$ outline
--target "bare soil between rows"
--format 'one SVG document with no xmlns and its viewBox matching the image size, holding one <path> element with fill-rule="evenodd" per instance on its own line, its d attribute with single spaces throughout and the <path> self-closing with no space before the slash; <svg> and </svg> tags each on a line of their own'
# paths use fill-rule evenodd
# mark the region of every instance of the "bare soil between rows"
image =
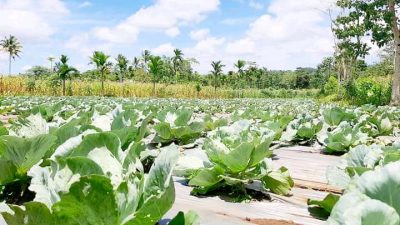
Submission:
<svg viewBox="0 0 400 225">
<path fill-rule="evenodd" d="M 279 220 L 269 219 L 251 219 L 247 218 L 246 221 L 252 223 L 252 224 L 261 225 L 300 225 L 300 224 L 292 222 L 292 221 Z"/>
</svg>

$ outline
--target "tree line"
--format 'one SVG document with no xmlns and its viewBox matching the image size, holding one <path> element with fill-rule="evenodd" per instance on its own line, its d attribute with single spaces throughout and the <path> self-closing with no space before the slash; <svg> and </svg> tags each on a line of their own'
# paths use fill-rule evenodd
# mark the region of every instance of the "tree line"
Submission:
<svg viewBox="0 0 400 225">
<path fill-rule="evenodd" d="M 326 70 L 322 68 L 298 68 L 294 71 L 290 70 L 269 70 L 264 67 L 260 67 L 254 62 L 250 62 L 243 60 L 238 60 L 234 65 L 234 70 L 225 73 L 223 69 L 226 65 L 221 61 L 213 61 L 210 66 L 211 70 L 205 74 L 201 74 L 193 70 L 193 66 L 198 63 L 196 59 L 192 58 L 186 58 L 182 50 L 174 49 L 172 57 L 154 55 L 148 50 L 144 50 L 141 55 L 130 60 L 126 56 L 119 54 L 112 61 L 112 57 L 101 51 L 95 51 L 92 56 L 88 59 L 89 63 L 93 65 L 93 69 L 87 71 L 81 72 L 76 68 L 69 64 L 69 56 L 63 55 L 57 58 L 48 56 L 49 66 L 34 66 L 23 74 L 34 79 L 50 79 L 61 82 L 63 96 L 66 94 L 66 82 L 74 79 L 93 80 L 100 80 L 102 85 L 103 95 L 104 93 L 104 81 L 109 80 L 123 83 L 128 81 L 147 82 L 153 83 L 153 92 L 154 94 L 156 84 L 161 83 L 165 84 L 196 83 L 196 89 L 201 89 L 202 86 L 213 86 L 215 91 L 220 87 L 228 87 L 234 89 L 264 89 L 268 88 L 277 89 L 296 89 L 319 88 L 321 83 L 325 83 L 333 70 Z M 11 65 L 11 59 L 15 59 L 22 50 L 22 46 L 14 36 L 5 37 L 5 42 L 13 44 L 3 48 L 11 55 L 10 60 Z M 322 62 L 332 67 L 330 57 Z M 9 73 L 11 75 L 11 67 Z"/>
<path fill-rule="evenodd" d="M 47 67 L 36 66 L 25 74 L 37 79 L 51 75 L 56 80 L 61 78 L 65 94 L 65 81 L 69 79 L 100 79 L 103 85 L 105 80 L 110 80 L 122 82 L 129 80 L 144 82 L 152 82 L 154 87 L 158 83 L 170 84 L 196 82 L 196 88 L 201 90 L 201 86 L 212 86 L 216 89 L 224 86 L 236 89 L 254 88 L 259 89 L 273 88 L 294 89 L 321 88 L 321 93 L 345 90 L 345 94 L 351 98 L 354 91 L 361 89 L 369 95 L 372 89 L 376 89 L 378 93 L 382 92 L 381 81 L 372 79 L 361 88 L 356 87 L 362 77 L 385 77 L 391 87 L 390 94 L 390 102 L 395 105 L 400 105 L 400 33 L 398 13 L 400 6 L 400 0 L 337 0 L 335 8 L 326 10 L 331 19 L 331 29 L 334 36 L 334 54 L 330 57 L 326 58 L 315 68 L 299 68 L 293 71 L 287 70 L 269 70 L 254 63 L 239 59 L 234 65 L 234 71 L 224 72 L 225 64 L 221 61 L 212 61 L 210 73 L 200 74 L 193 70 L 193 65 L 199 63 L 194 59 L 186 58 L 181 50 L 175 49 L 172 57 L 154 55 L 148 50 L 143 51 L 142 55 L 129 60 L 123 55 L 115 56 L 115 63 L 111 63 L 111 57 L 100 51 L 95 51 L 89 61 L 95 66 L 93 70 L 86 71 L 81 73 L 68 64 L 68 57 L 62 56 L 57 60 L 53 57 L 49 57 L 50 65 L 50 72 Z M 1 40 L 0 44 L 5 51 L 9 53 L 9 72 L 11 75 L 11 63 L 21 52 L 22 46 L 15 37 L 11 36 Z M 382 51 L 381 61 L 373 65 L 365 64 L 365 57 L 372 51 L 369 42 L 374 43 Z M 332 15 L 338 10 L 338 15 Z M 332 89 L 334 82 L 336 86 Z"/>
</svg>

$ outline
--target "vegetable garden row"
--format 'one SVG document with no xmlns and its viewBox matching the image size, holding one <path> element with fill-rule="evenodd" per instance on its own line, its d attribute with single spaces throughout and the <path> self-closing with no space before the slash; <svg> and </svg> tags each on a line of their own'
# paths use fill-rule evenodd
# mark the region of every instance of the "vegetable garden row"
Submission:
<svg viewBox="0 0 400 225">
<path fill-rule="evenodd" d="M 325 154 L 341 157 L 340 162 L 327 170 L 326 176 L 329 184 L 343 191 L 342 195 L 326 193 L 326 199 L 309 199 L 310 213 L 319 219 L 327 219 L 327 224 L 381 224 L 400 225 L 400 143 L 397 138 L 400 134 L 400 108 L 386 106 L 340 107 L 333 105 L 321 105 L 312 101 L 302 100 L 197 100 L 86 98 L 9 97 L 0 100 L 0 112 L 8 119 L 0 127 L 0 224 L 18 225 L 77 224 L 153 225 L 159 222 L 163 224 L 213 224 L 189 208 L 173 217 L 167 214 L 173 206 L 176 194 L 174 181 L 179 177 L 184 185 L 191 187 L 191 194 L 200 200 L 206 196 L 222 196 L 230 202 L 239 202 L 244 205 L 254 201 L 269 202 L 271 195 L 279 195 L 290 198 L 295 183 L 285 165 L 278 167 L 274 166 L 274 161 L 279 161 L 274 152 L 287 146 L 311 146 L 321 150 L 321 157 Z"/>
</svg>

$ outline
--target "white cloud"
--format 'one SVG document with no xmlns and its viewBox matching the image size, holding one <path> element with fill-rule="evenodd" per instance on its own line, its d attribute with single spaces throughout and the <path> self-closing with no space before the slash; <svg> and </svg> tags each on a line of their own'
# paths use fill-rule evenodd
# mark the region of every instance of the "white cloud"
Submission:
<svg viewBox="0 0 400 225">
<path fill-rule="evenodd" d="M 193 0 L 189 1 L 185 0 L 157 0 L 153 5 L 140 9 L 128 18 L 114 27 L 102 27 L 95 30 L 95 36 L 101 40 L 117 43 L 132 43 L 136 41 L 140 33 L 144 31 L 148 31 L 165 32 L 166 34 L 171 36 L 178 35 L 179 27 L 191 25 L 198 23 L 204 19 L 208 13 L 217 10 L 220 3 L 219 0 L 210 0 L 206 1 L 202 0 Z"/>
<path fill-rule="evenodd" d="M 254 0 L 250 0 L 249 5 L 250 7 L 255 9 L 260 10 L 264 9 L 264 5 L 263 4 L 259 2 Z"/>
<path fill-rule="evenodd" d="M 194 40 L 200 40 L 205 39 L 208 35 L 209 37 L 210 30 L 208 29 L 198 29 L 196 30 L 192 30 L 190 33 L 190 38 Z"/>
<path fill-rule="evenodd" d="M 89 7 L 93 5 L 90 1 L 85 1 L 81 3 L 81 5 L 80 3 L 78 7 L 81 8 L 85 8 Z"/>
<path fill-rule="evenodd" d="M 197 25 L 202 21 L 212 12 L 218 10 L 220 0 L 154 0 L 152 5 L 141 8 L 130 16 L 113 26 L 105 27 L 103 21 L 98 22 L 93 18 L 87 18 L 88 22 L 84 22 L 89 31 L 81 33 L 69 29 L 72 33 L 69 39 L 57 36 L 57 27 L 80 25 L 84 23 L 72 21 L 75 17 L 65 17 L 70 13 L 62 0 L 0 0 L 0 37 L 11 34 L 17 36 L 27 48 L 33 49 L 31 44 L 41 44 L 34 49 L 42 49 L 42 44 L 47 50 L 42 54 L 61 53 L 69 54 L 71 61 L 71 65 L 84 69 L 93 67 L 87 65 L 88 58 L 94 50 L 100 50 L 114 56 L 119 53 L 123 53 L 130 57 L 140 54 L 141 48 L 148 48 L 155 54 L 171 56 L 174 48 L 181 48 L 187 58 L 195 57 L 200 63 L 194 68 L 202 73 L 210 71 L 210 63 L 214 60 L 222 60 L 226 71 L 233 69 L 233 63 L 238 59 L 257 62 L 261 66 L 265 66 L 270 69 L 293 69 L 298 66 L 314 66 L 321 61 L 322 57 L 327 56 L 333 52 L 333 45 L 328 18 L 318 9 L 325 8 L 331 0 L 273 0 L 268 4 L 258 4 L 266 1 L 256 0 L 242 1 L 243 6 L 257 8 L 263 7 L 264 14 L 257 18 L 252 15 L 245 15 L 241 18 L 225 16 L 221 21 L 206 21 L 213 23 L 217 23 L 213 30 L 225 25 L 249 24 L 247 30 L 229 33 L 233 36 L 214 35 L 208 28 L 197 29 L 205 24 Z M 139 38 L 145 38 L 148 32 L 156 32 L 161 45 L 153 45 L 145 40 L 142 46 L 131 45 Z M 176 42 L 167 38 L 179 36 L 187 29 L 191 30 L 189 34 L 190 39 L 182 42 Z M 31 55 L 29 59 L 25 54 L 26 60 L 16 62 L 16 67 L 22 68 L 23 65 L 41 63 Z M 7 58 L 6 54 L 0 54 L 0 66 L 1 70 L 7 70 Z M 62 44 L 53 51 L 49 44 L 54 36 L 58 44 L 61 38 Z M 192 46 L 188 45 L 188 41 L 193 41 Z M 83 0 L 81 6 L 88 5 Z M 180 43 L 185 43 L 184 48 Z M 90 3 L 95 1 L 85 1 Z"/>
<path fill-rule="evenodd" d="M 192 47 L 183 49 L 186 57 L 191 58 L 195 58 L 200 64 L 194 65 L 194 69 L 200 72 L 207 73 L 210 69 L 210 63 L 215 60 L 219 60 L 226 59 L 226 57 L 224 54 L 223 47 L 227 40 L 223 37 L 219 37 L 209 36 L 208 32 L 204 32 L 207 29 L 204 29 L 202 36 L 200 35 L 195 36 L 197 40 L 196 44 Z"/>
<path fill-rule="evenodd" d="M 14 35 L 19 39 L 26 43 L 41 42 L 46 40 L 55 33 L 56 29 L 52 24 L 60 18 L 68 14 L 70 12 L 62 1 L 58 0 L 17 0 L 19 1 L 11 0 L 0 0 L 0 13 L 1 17 L 0 24 L 0 36 Z"/>
<path fill-rule="evenodd" d="M 31 69 L 32 69 L 33 66 L 31 65 L 26 65 L 21 68 L 23 73 L 24 72 L 25 72 Z"/>
<path fill-rule="evenodd" d="M 179 35 L 180 33 L 180 31 L 178 27 L 173 27 L 171 28 L 170 28 L 165 31 L 166 35 L 168 35 L 170 37 L 175 37 Z"/>
<path fill-rule="evenodd" d="M 223 19 L 220 23 L 224 25 L 234 26 L 235 25 L 247 24 L 254 20 L 256 18 L 250 17 L 240 17 L 242 18 L 238 17 L 240 18 L 229 18 Z"/>
<path fill-rule="evenodd" d="M 270 69 L 294 69 L 299 66 L 314 66 L 321 62 L 322 58 L 331 54 L 333 50 L 333 42 L 327 16 L 320 10 L 326 8 L 331 1 L 309 0 L 300 1 L 296 0 L 273 0 L 269 5 L 265 13 L 258 18 L 252 20 L 247 30 L 242 37 L 237 38 L 227 37 L 215 37 L 206 29 L 200 31 L 196 30 L 190 33 L 191 38 L 197 42 L 193 47 L 184 49 L 186 56 L 197 58 L 200 64 L 195 67 L 199 72 L 206 72 L 210 71 L 210 63 L 214 60 L 222 60 L 226 71 L 232 70 L 234 62 L 240 59 L 257 62 L 258 65 L 266 67 Z"/>
<path fill-rule="evenodd" d="M 333 49 L 332 35 L 329 27 L 328 20 L 324 14 L 320 9 L 324 9 L 329 3 L 329 1 L 311 0 L 300 1 L 296 0 L 273 0 L 269 6 L 266 13 L 250 24 L 245 36 L 237 40 L 231 41 L 226 45 L 226 57 L 228 61 L 232 61 L 231 54 L 238 58 L 244 58 L 245 60 L 256 61 L 261 65 L 273 69 L 293 69 L 299 66 L 314 66 L 321 61 L 322 58 L 332 53 Z"/>
<path fill-rule="evenodd" d="M 170 43 L 164 43 L 166 44 L 161 44 L 161 45 L 157 47 L 152 49 L 151 51 L 153 54 L 160 55 L 171 56 L 173 54 L 173 50 L 177 47 L 175 47 Z"/>
<path fill-rule="evenodd" d="M 100 51 L 109 52 L 112 48 L 112 44 L 103 42 L 93 42 L 89 33 L 81 33 L 83 34 L 78 34 L 73 36 L 66 41 L 64 45 L 65 48 L 73 50 L 78 53 L 82 56 L 89 57 L 95 51 Z"/>
</svg>

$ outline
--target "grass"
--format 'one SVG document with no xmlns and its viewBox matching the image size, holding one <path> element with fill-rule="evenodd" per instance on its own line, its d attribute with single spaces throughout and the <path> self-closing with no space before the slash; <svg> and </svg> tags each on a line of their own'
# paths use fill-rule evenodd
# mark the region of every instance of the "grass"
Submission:
<svg viewBox="0 0 400 225">
<path fill-rule="evenodd" d="M 171 98 L 193 98 L 206 99 L 219 98 L 223 99 L 242 98 L 311 98 L 316 97 L 318 90 L 290 90 L 282 89 L 278 90 L 268 89 L 246 89 L 236 90 L 226 87 L 218 88 L 216 93 L 214 87 L 208 86 L 202 87 L 202 91 L 196 92 L 196 83 L 178 84 L 169 85 L 165 84 L 156 84 L 156 96 L 152 95 L 153 83 L 127 82 L 121 83 L 117 82 L 107 81 L 105 84 L 105 92 L 106 96 L 115 97 L 148 97 Z M 5 77 L 0 80 L 0 93 L 4 96 L 62 96 L 62 91 L 61 86 L 54 85 L 47 80 L 34 80 L 24 77 Z M 101 82 L 97 81 L 88 81 L 74 80 L 71 82 L 67 80 L 67 95 L 72 96 L 101 96 Z"/>
</svg>

